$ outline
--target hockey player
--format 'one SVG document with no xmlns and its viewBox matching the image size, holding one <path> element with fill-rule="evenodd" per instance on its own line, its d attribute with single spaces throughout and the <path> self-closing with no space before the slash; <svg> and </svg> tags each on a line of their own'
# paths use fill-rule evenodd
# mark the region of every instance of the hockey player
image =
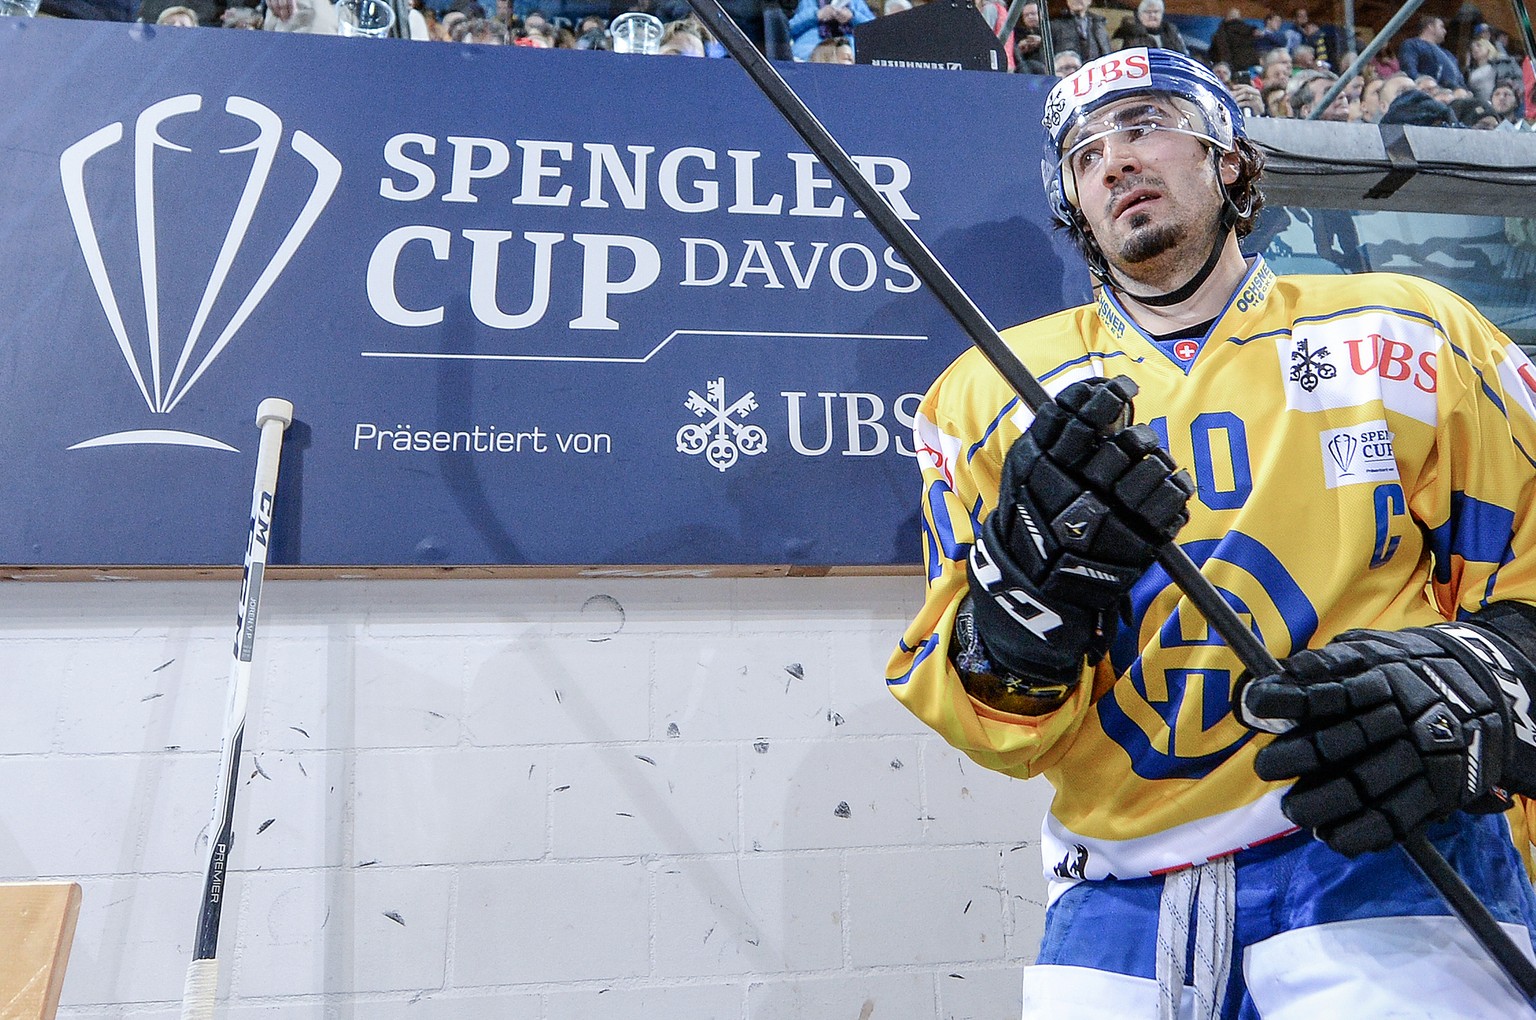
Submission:
<svg viewBox="0 0 1536 1020">
<path fill-rule="evenodd" d="M 1521 947 L 1529 947 L 1536 905 L 1519 853 L 1530 841 L 1507 792 L 1536 793 L 1536 753 L 1527 692 L 1536 680 L 1536 511 L 1536 372 L 1521 351 L 1458 296 L 1425 281 L 1389 274 L 1281 278 L 1238 248 L 1259 210 L 1262 155 L 1244 136 L 1241 114 L 1219 81 L 1199 63 L 1170 51 L 1137 49 L 1094 60 L 1051 89 L 1045 111 L 1047 198 L 1102 285 L 1097 301 L 1007 331 L 1004 338 L 1056 398 L 1033 417 L 975 350 L 950 365 L 921 402 L 915 431 L 923 470 L 927 600 L 893 656 L 887 683 L 905 705 L 980 764 L 1015 777 L 1046 775 L 1056 792 L 1041 835 L 1050 891 L 1042 951 L 1024 976 L 1024 1016 L 1045 1018 L 1510 1018 L 1529 1008 L 1396 845 L 1423 830 Z M 1283 664 L 1282 674 L 1241 685 L 1242 666 L 1155 562 L 1155 546 L 1173 537 Z M 1278 739 L 1246 723 L 1294 725 Z"/>
</svg>

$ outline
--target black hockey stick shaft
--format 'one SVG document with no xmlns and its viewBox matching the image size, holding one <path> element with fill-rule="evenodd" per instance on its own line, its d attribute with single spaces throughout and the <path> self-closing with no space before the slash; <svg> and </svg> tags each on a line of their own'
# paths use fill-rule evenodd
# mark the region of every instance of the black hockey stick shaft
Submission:
<svg viewBox="0 0 1536 1020">
<path fill-rule="evenodd" d="M 1023 402 L 1033 411 L 1052 399 L 976 305 L 924 243 L 864 176 L 850 157 L 771 64 L 724 11 L 717 0 L 687 0 L 700 19 L 742 67 L 880 233 L 906 261 L 916 276 L 937 298 Z M 1476 898 L 1466 884 L 1423 835 L 1416 835 L 1405 843 L 1406 850 L 1483 947 L 1528 999 L 1536 999 L 1536 969 Z M 1174 541 L 1159 546 L 1156 557 L 1177 587 L 1191 601 L 1254 677 L 1279 673 L 1279 662 Z"/>
<path fill-rule="evenodd" d="M 1535 1008 L 1536 1006 L 1536 966 L 1518 947 L 1444 857 L 1421 831 L 1406 839 L 1403 845 L 1409 856 L 1488 953 L 1494 958 L 1506 976 Z"/>
<path fill-rule="evenodd" d="M 1536 61 L 1536 32 L 1533 32 L 1532 22 L 1527 5 L 1526 0 L 1511 0 L 1513 9 L 1522 38 L 1526 55 L 1529 60 Z"/>
<path fill-rule="evenodd" d="M 1006 42 L 1009 35 L 1015 28 L 1020 18 L 1023 6 L 1031 0 L 1012 0 L 1004 19 L 996 34 L 998 39 Z"/>
<path fill-rule="evenodd" d="M 235 800 L 248 699 L 254 642 L 270 539 L 283 433 L 292 421 L 293 404 L 280 398 L 267 398 L 260 403 L 255 421 L 261 430 L 253 488 L 233 656 L 233 668 L 208 856 L 191 963 L 188 969 L 182 1005 L 182 1020 L 212 1020 L 218 980 L 217 950 L 222 910 L 227 890 L 227 870 L 234 839 Z"/>
<path fill-rule="evenodd" d="M 916 276 L 935 295 L 1018 396 L 1033 412 L 1052 398 L 1007 345 L 992 324 L 917 235 L 864 177 L 859 168 L 771 65 L 714 0 L 688 0 L 703 22 L 743 67 L 885 239 L 906 260 Z M 1235 651 L 1251 674 L 1268 675 L 1279 672 L 1279 664 L 1175 542 L 1168 542 L 1159 548 L 1157 557 L 1175 583 Z"/>
<path fill-rule="evenodd" d="M 1368 65 L 1371 60 L 1394 36 L 1425 0 L 1407 0 L 1359 53 L 1355 59 L 1314 104 L 1306 119 L 1317 121 L 1356 76 Z"/>
</svg>

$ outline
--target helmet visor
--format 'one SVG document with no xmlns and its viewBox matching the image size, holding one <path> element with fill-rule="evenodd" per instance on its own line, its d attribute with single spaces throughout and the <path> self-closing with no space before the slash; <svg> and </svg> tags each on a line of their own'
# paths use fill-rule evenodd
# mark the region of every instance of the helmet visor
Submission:
<svg viewBox="0 0 1536 1020">
<path fill-rule="evenodd" d="M 1097 172 L 1111 139 L 1116 146 L 1136 147 L 1147 143 L 1161 132 L 1189 136 L 1223 151 L 1230 150 L 1233 143 L 1230 134 L 1220 137 L 1207 126 L 1210 122 L 1195 104 L 1181 97 L 1142 95 L 1111 104 L 1095 111 L 1069 127 L 1063 137 L 1063 148 L 1050 170 L 1061 182 L 1063 196 L 1070 205 L 1077 205 L 1077 181 Z"/>
</svg>

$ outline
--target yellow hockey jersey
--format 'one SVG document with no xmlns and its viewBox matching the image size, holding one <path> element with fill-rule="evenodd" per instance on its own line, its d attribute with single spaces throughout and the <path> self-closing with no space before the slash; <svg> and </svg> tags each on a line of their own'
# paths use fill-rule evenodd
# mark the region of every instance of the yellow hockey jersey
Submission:
<svg viewBox="0 0 1536 1020">
<path fill-rule="evenodd" d="M 1394 274 L 1279 278 L 1257 258 L 1205 338 L 1159 341 L 1143 333 L 1108 291 L 1096 302 L 1008 330 L 1003 337 L 1052 394 L 1080 378 L 1125 374 L 1138 383 L 1137 414 L 1197 481 L 1189 521 L 1176 540 L 1277 658 L 1321 644 L 1350 627 L 1397 629 L 1440 622 L 1497 600 L 1536 601 L 1536 524 L 1530 509 L 1536 466 L 1536 371 L 1522 351 L 1460 298 L 1435 284 Z M 967 590 L 965 560 L 976 529 L 996 502 L 1003 457 L 1033 417 L 974 349 L 958 358 L 933 385 L 920 405 L 915 431 L 922 470 L 927 599 L 890 660 L 886 683 L 909 709 L 981 765 L 1020 778 L 1044 773 L 1056 790 L 1042 838 L 1047 862 L 1061 878 L 1133 877 L 1200 862 L 1295 830 L 1278 807 L 1283 784 L 1264 783 L 1253 772 L 1253 755 L 1271 737 L 1245 729 L 1231 714 L 1231 690 L 1243 667 L 1157 565 L 1138 582 L 1111 652 L 1058 711 L 1035 718 L 1002 713 L 968 696 L 948 655 L 955 611 Z"/>
</svg>

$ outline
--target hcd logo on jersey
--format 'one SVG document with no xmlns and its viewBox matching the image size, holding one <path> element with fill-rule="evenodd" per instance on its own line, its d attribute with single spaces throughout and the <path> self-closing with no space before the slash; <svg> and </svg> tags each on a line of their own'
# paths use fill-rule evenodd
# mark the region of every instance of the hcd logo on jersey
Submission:
<svg viewBox="0 0 1536 1020">
<path fill-rule="evenodd" d="M 1231 691 L 1242 667 L 1223 638 L 1188 601 L 1161 566 L 1154 566 L 1132 587 L 1130 625 L 1122 625 L 1110 653 L 1112 666 L 1121 677 L 1093 706 L 1104 733 L 1125 751 L 1134 774 L 1145 779 L 1203 779 L 1227 762 L 1252 740 L 1255 732 L 1239 724 L 1232 714 Z M 1318 612 L 1282 561 L 1263 542 L 1234 529 L 1218 540 L 1204 539 L 1182 544 L 1186 553 L 1253 633 L 1271 649 L 1304 648 L 1318 627 Z"/>
<path fill-rule="evenodd" d="M 1346 485 L 1400 479 L 1394 453 L 1393 434 L 1385 420 L 1379 419 L 1358 425 L 1323 431 L 1320 435 L 1327 488 L 1335 488 Z"/>
<path fill-rule="evenodd" d="M 157 151 L 193 152 L 161 135 L 161 127 L 170 119 L 200 112 L 204 97 L 190 93 L 165 99 L 146 108 L 136 119 L 133 141 L 133 172 L 138 271 L 144 310 L 143 324 L 125 322 L 86 194 L 86 166 L 94 157 L 124 141 L 125 129 L 121 121 L 104 126 L 69 146 L 60 157 L 61 184 L 79 245 L 99 300 L 120 351 L 152 415 L 170 414 L 230 343 L 283 272 L 334 194 L 341 175 L 341 164 L 324 146 L 303 131 L 293 131 L 288 143 L 292 151 L 308 163 L 316 174 L 313 187 L 277 246 L 253 280 L 231 282 L 231 270 L 261 205 L 269 174 L 279 154 L 284 132 L 282 120 L 266 106 L 239 96 L 228 97 L 223 110 L 256 126 L 256 136 L 248 143 L 218 150 L 218 155 L 253 154 L 237 204 L 185 337 L 163 351 L 160 274 L 154 164 Z M 175 429 L 138 429 L 111 433 L 74 444 L 70 449 L 118 445 L 163 444 L 234 450 L 218 439 Z M 236 308 L 222 324 L 211 321 L 213 310 L 227 287 L 240 297 Z M 118 276 L 129 276 L 132 270 L 118 267 Z M 141 362 L 141 352 L 147 353 L 148 366 Z M 174 203 L 162 202 L 161 208 L 175 208 Z"/>
<path fill-rule="evenodd" d="M 737 463 L 740 455 L 755 456 L 767 450 L 767 434 L 760 426 L 753 424 L 744 425 L 734 419 L 744 419 L 759 406 L 752 390 L 727 405 L 725 378 L 719 377 L 706 383 L 706 397 L 690 390 L 684 406 L 705 422 L 691 422 L 681 427 L 676 434 L 676 447 L 679 452 L 691 455 L 704 454 L 707 461 L 719 471 L 724 472 Z"/>
</svg>

